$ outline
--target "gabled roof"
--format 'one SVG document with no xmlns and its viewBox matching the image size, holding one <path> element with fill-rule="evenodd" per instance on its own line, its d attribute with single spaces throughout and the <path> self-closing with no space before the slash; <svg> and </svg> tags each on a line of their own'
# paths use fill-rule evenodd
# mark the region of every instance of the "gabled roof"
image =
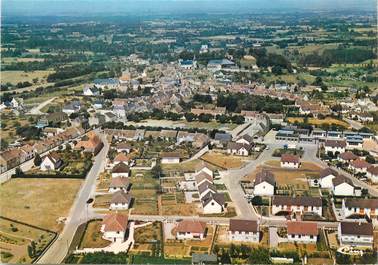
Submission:
<svg viewBox="0 0 378 265">
<path fill-rule="evenodd" d="M 351 161 L 349 160 L 354 160 L 358 158 L 359 157 L 350 151 L 349 151 L 339 154 L 339 158 L 344 160 Z"/>
<path fill-rule="evenodd" d="M 338 172 L 333 169 L 329 167 L 324 169 L 320 172 L 320 178 L 324 178 L 330 175 L 332 175 L 336 177 L 338 176 Z"/>
<path fill-rule="evenodd" d="M 207 180 L 208 183 L 212 183 L 213 181 L 213 177 L 210 175 L 204 172 L 200 172 L 199 174 L 195 176 L 195 180 L 197 184 L 201 183 L 203 180 Z"/>
<path fill-rule="evenodd" d="M 281 155 L 281 162 L 288 163 L 299 163 L 299 157 L 295 155 L 290 154 L 286 154 L 286 153 Z"/>
<path fill-rule="evenodd" d="M 348 235 L 356 235 L 373 236 L 373 225 L 370 223 L 347 222 L 341 222 L 340 225 L 341 230 L 341 234 Z"/>
<path fill-rule="evenodd" d="M 252 146 L 248 144 L 233 142 L 228 142 L 227 147 L 227 149 L 234 150 L 239 150 L 243 148 L 244 148 L 248 151 L 250 151 L 252 148 Z"/>
<path fill-rule="evenodd" d="M 163 152 L 160 154 L 161 158 L 180 158 L 181 156 L 179 152 Z"/>
<path fill-rule="evenodd" d="M 128 156 L 121 152 L 122 153 L 118 153 L 115 157 L 113 161 L 116 162 L 126 162 L 130 160 L 130 158 Z"/>
<path fill-rule="evenodd" d="M 349 208 L 359 208 L 374 209 L 378 209 L 378 199 L 372 199 L 354 198 L 346 198 L 345 201 L 345 206 Z"/>
<path fill-rule="evenodd" d="M 352 186 L 354 186 L 352 181 L 348 178 L 344 176 L 340 175 L 336 177 L 337 178 L 332 179 L 333 186 L 335 187 L 341 184 L 346 183 Z"/>
<path fill-rule="evenodd" d="M 308 223 L 296 221 L 292 221 L 294 222 L 288 222 L 287 225 L 287 234 L 292 235 L 309 235 L 316 236 L 318 235 L 318 231 L 317 224 L 315 223 Z"/>
<path fill-rule="evenodd" d="M 124 142 L 120 142 L 122 143 L 117 144 L 116 148 L 119 149 L 132 149 L 132 145 L 130 143 Z"/>
<path fill-rule="evenodd" d="M 254 143 L 253 142 L 253 137 L 249 136 L 251 135 L 245 134 L 244 135 L 238 138 L 237 141 L 242 140 L 242 139 L 245 140 L 250 144 Z"/>
<path fill-rule="evenodd" d="M 179 233 L 188 233 L 186 232 L 193 233 L 204 233 L 206 228 L 206 223 L 204 222 L 199 221 L 195 220 L 184 220 L 180 222 L 179 222 L 177 226 L 176 231 Z"/>
<path fill-rule="evenodd" d="M 346 141 L 344 140 L 326 140 L 325 142 L 325 146 L 331 147 L 334 148 L 345 148 L 346 146 Z"/>
<path fill-rule="evenodd" d="M 113 173 L 129 173 L 130 169 L 127 165 L 122 162 L 119 163 L 113 167 L 112 172 Z"/>
<path fill-rule="evenodd" d="M 378 166 L 372 166 L 368 168 L 367 171 L 371 174 L 377 176 L 378 174 Z"/>
<path fill-rule="evenodd" d="M 200 194 L 202 194 L 208 190 L 210 190 L 214 192 L 215 193 L 217 191 L 215 186 L 212 184 L 208 182 L 204 182 L 198 186 L 198 190 Z"/>
<path fill-rule="evenodd" d="M 123 190 L 115 192 L 112 196 L 111 203 L 116 203 L 129 204 L 131 200 L 131 194 L 125 193 L 126 192 L 122 191 Z"/>
<path fill-rule="evenodd" d="M 321 207 L 322 205 L 322 199 L 319 197 L 313 197 L 301 196 L 297 197 L 281 196 L 274 196 L 272 202 L 273 205 L 281 205 L 306 206 L 310 206 Z"/>
<path fill-rule="evenodd" d="M 262 170 L 262 171 L 256 174 L 256 177 L 254 183 L 255 186 L 263 182 L 266 182 L 274 186 L 275 184 L 275 179 L 274 175 L 271 171 L 267 170 Z"/>
<path fill-rule="evenodd" d="M 244 232 L 248 233 L 251 232 L 255 233 L 259 231 L 258 225 L 257 221 L 253 220 L 248 220 L 234 219 L 230 219 L 229 228 L 230 231 L 233 232 Z"/>
<path fill-rule="evenodd" d="M 223 193 L 216 193 L 208 192 L 201 200 L 204 207 L 208 204 L 213 200 L 219 204 L 219 205 L 223 206 L 225 203 L 225 198 Z"/>
<path fill-rule="evenodd" d="M 118 231 L 126 231 L 128 222 L 128 218 L 127 215 L 124 215 L 117 213 L 113 214 L 110 214 L 106 215 L 102 223 L 104 226 L 104 230 L 105 232 Z"/>
<path fill-rule="evenodd" d="M 372 165 L 364 160 L 360 159 L 356 159 L 356 160 L 350 162 L 350 164 L 352 167 L 360 169 L 364 168 L 368 168 Z"/>
<path fill-rule="evenodd" d="M 129 182 L 128 178 L 120 177 L 115 177 L 117 178 L 112 178 L 111 183 L 109 186 L 111 188 L 127 188 L 129 186 Z"/>
</svg>

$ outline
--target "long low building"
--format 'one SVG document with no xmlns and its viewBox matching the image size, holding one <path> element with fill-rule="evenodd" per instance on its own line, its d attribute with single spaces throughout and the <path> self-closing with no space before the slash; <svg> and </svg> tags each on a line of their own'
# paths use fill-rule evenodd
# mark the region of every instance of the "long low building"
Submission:
<svg viewBox="0 0 378 265">
<path fill-rule="evenodd" d="M 307 213 L 315 213 L 322 217 L 322 199 L 319 197 L 310 197 L 302 196 L 298 197 L 280 196 L 274 196 L 272 202 L 272 214 L 275 215 L 279 213 L 279 212 L 298 213 L 302 214 Z"/>
</svg>

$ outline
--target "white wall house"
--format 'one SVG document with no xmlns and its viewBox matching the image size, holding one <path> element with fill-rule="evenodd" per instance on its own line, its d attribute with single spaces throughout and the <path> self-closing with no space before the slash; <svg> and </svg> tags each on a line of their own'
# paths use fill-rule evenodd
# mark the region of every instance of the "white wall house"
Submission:
<svg viewBox="0 0 378 265">
<path fill-rule="evenodd" d="M 112 172 L 112 178 L 117 178 L 122 177 L 126 178 L 129 177 L 130 169 L 125 163 L 121 162 L 120 162 L 113 167 Z"/>
<path fill-rule="evenodd" d="M 273 174 L 269 171 L 264 170 L 264 171 L 259 172 L 256 176 L 254 183 L 254 196 L 272 196 L 274 195 L 275 187 L 275 179 Z"/>
<path fill-rule="evenodd" d="M 333 153 L 334 155 L 338 153 L 338 154 L 343 153 L 345 152 L 346 148 L 346 141 L 342 140 L 326 140 L 324 144 L 325 152 L 327 154 L 329 152 Z"/>
<path fill-rule="evenodd" d="M 281 156 L 281 160 L 280 165 L 282 168 L 296 169 L 300 167 L 300 162 L 299 157 L 289 154 L 284 154 Z"/>
<path fill-rule="evenodd" d="M 355 174 L 360 173 L 367 173 L 367 169 L 372 166 L 372 165 L 364 160 L 360 159 L 356 159 L 356 160 L 350 162 L 349 167 L 347 167 L 355 173 Z"/>
<path fill-rule="evenodd" d="M 129 208 L 131 201 L 131 195 L 123 191 L 118 191 L 112 195 L 112 199 L 111 200 L 109 209 L 112 210 L 126 210 Z"/>
<path fill-rule="evenodd" d="M 258 243 L 260 240 L 260 236 L 259 227 L 257 221 L 251 220 L 230 219 L 228 238 L 230 241 L 243 242 L 254 243 Z"/>
<path fill-rule="evenodd" d="M 348 179 L 344 177 L 338 177 L 334 179 L 333 180 L 333 194 L 336 196 L 354 196 L 355 194 L 355 188 L 352 182 Z"/>
<path fill-rule="evenodd" d="M 278 213 L 283 211 L 288 212 L 294 212 L 302 214 L 305 213 L 315 213 L 322 217 L 322 199 L 319 197 L 310 197 L 302 196 L 298 197 L 280 196 L 274 196 L 272 200 L 272 214 L 274 215 Z"/>
<path fill-rule="evenodd" d="M 58 154 L 54 153 L 51 153 L 42 158 L 42 162 L 40 166 L 40 168 L 42 171 L 55 170 L 62 166 L 63 162 Z"/>
<path fill-rule="evenodd" d="M 377 218 L 378 214 L 378 199 L 374 199 L 352 198 L 347 198 L 342 201 L 342 207 L 341 211 L 343 218 L 346 218 L 351 216 L 352 215 L 358 215 L 363 216 L 367 215 L 368 217 L 372 219 Z"/>
<path fill-rule="evenodd" d="M 372 166 L 367 169 L 367 173 L 366 175 L 370 180 L 373 183 L 378 183 L 378 166 Z"/>
<path fill-rule="evenodd" d="M 229 154 L 241 156 L 247 156 L 250 154 L 251 146 L 248 144 L 239 143 L 233 142 L 229 142 L 227 145 L 227 153 Z"/>
<path fill-rule="evenodd" d="M 202 197 L 201 201 L 203 209 L 203 213 L 206 214 L 213 214 L 220 213 L 224 212 L 225 207 L 225 203 L 224 194 L 220 193 L 215 193 L 209 192 L 203 197 Z"/>
<path fill-rule="evenodd" d="M 333 179 L 335 179 L 338 175 L 338 173 L 330 168 L 323 169 L 320 175 L 320 180 L 319 185 L 320 183 L 321 188 L 328 189 L 333 189 Z"/>
<path fill-rule="evenodd" d="M 166 152 L 161 154 L 161 163 L 164 164 L 175 164 L 180 162 L 180 154 L 175 152 Z"/>
<path fill-rule="evenodd" d="M 288 222 L 287 225 L 287 238 L 289 242 L 297 243 L 302 244 L 316 244 L 318 235 L 317 223 L 307 223 L 296 221 L 293 222 Z"/>
<path fill-rule="evenodd" d="M 101 229 L 99 230 L 103 233 L 102 237 L 106 240 L 113 242 L 117 242 L 121 243 L 125 241 L 125 236 L 128 224 L 128 219 L 127 215 L 124 215 L 116 213 L 117 214 L 110 214 L 106 215 L 102 223 Z"/>
<path fill-rule="evenodd" d="M 129 184 L 130 186 L 128 178 L 122 177 L 114 177 L 116 178 L 112 178 L 111 183 L 108 190 L 110 193 L 114 193 L 119 191 L 128 192 Z"/>
<path fill-rule="evenodd" d="M 176 228 L 176 238 L 179 240 L 194 240 L 192 239 L 202 240 L 205 238 L 206 228 L 206 223 L 204 222 L 192 220 L 184 220 L 180 222 L 179 222 Z"/>
<path fill-rule="evenodd" d="M 373 225 L 370 223 L 348 222 L 340 222 L 338 229 L 338 236 L 341 246 L 347 246 L 360 247 L 373 248 Z"/>
</svg>

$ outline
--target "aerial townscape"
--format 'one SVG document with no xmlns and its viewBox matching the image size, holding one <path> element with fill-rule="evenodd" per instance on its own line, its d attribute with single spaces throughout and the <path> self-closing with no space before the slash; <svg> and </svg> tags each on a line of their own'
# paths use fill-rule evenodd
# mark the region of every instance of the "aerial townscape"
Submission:
<svg viewBox="0 0 378 265">
<path fill-rule="evenodd" d="M 373 0 L 320 1 L 312 0 L 263 1 L 169 0 L 90 0 L 14 0 L 3 2 L 1 23 L 0 246 L 0 262 L 14 264 L 243 264 L 378 264 L 378 56 L 377 3 Z"/>
</svg>

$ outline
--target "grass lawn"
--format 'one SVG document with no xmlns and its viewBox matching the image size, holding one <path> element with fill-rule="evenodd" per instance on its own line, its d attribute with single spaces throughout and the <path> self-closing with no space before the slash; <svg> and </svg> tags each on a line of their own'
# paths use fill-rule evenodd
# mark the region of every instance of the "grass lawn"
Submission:
<svg viewBox="0 0 378 265">
<path fill-rule="evenodd" d="M 158 214 L 157 195 L 157 190 L 151 189 L 133 189 L 133 187 L 131 193 L 133 198 L 135 199 L 132 211 L 133 214 L 156 215 Z"/>
<path fill-rule="evenodd" d="M 112 194 L 105 194 L 103 195 L 96 195 L 95 198 L 93 206 L 95 208 L 109 208 L 111 199 L 112 198 Z"/>
<path fill-rule="evenodd" d="M 349 124 L 347 122 L 333 118 L 328 117 L 324 119 L 309 118 L 308 121 L 309 124 L 317 126 L 321 126 L 323 124 L 327 124 L 329 125 L 334 124 L 342 126 L 346 128 L 349 128 Z M 298 117 L 291 117 L 286 120 L 290 123 L 301 122 L 305 121 L 304 120 L 304 118 Z"/>
<path fill-rule="evenodd" d="M 63 228 L 63 224 L 58 224 L 57 219 L 60 217 L 66 217 L 83 180 L 75 179 L 44 179 L 32 178 L 30 179 L 12 179 L 0 186 L 0 207 L 2 211 L 2 215 L 6 217 L 31 224 L 43 228 L 49 229 L 55 231 L 59 231 Z"/>
<path fill-rule="evenodd" d="M 54 233 L 52 233 L 36 228 L 1 218 L 0 219 L 0 238 L 1 260 L 2 262 L 17 263 L 29 263 L 33 260 L 28 254 L 28 247 L 32 241 L 35 242 L 37 252 L 43 250 L 54 237 Z"/>
<path fill-rule="evenodd" d="M 87 248 L 101 248 L 110 245 L 110 242 L 106 240 L 102 239 L 102 233 L 100 232 L 101 224 L 102 221 L 98 220 L 94 220 L 89 222 L 81 243 L 79 247 L 80 249 Z"/>
<path fill-rule="evenodd" d="M 237 156 L 222 154 L 224 153 L 212 152 L 208 152 L 200 158 L 202 159 L 202 160 L 216 166 L 226 169 L 239 168 L 244 164 L 241 158 Z"/>
</svg>

